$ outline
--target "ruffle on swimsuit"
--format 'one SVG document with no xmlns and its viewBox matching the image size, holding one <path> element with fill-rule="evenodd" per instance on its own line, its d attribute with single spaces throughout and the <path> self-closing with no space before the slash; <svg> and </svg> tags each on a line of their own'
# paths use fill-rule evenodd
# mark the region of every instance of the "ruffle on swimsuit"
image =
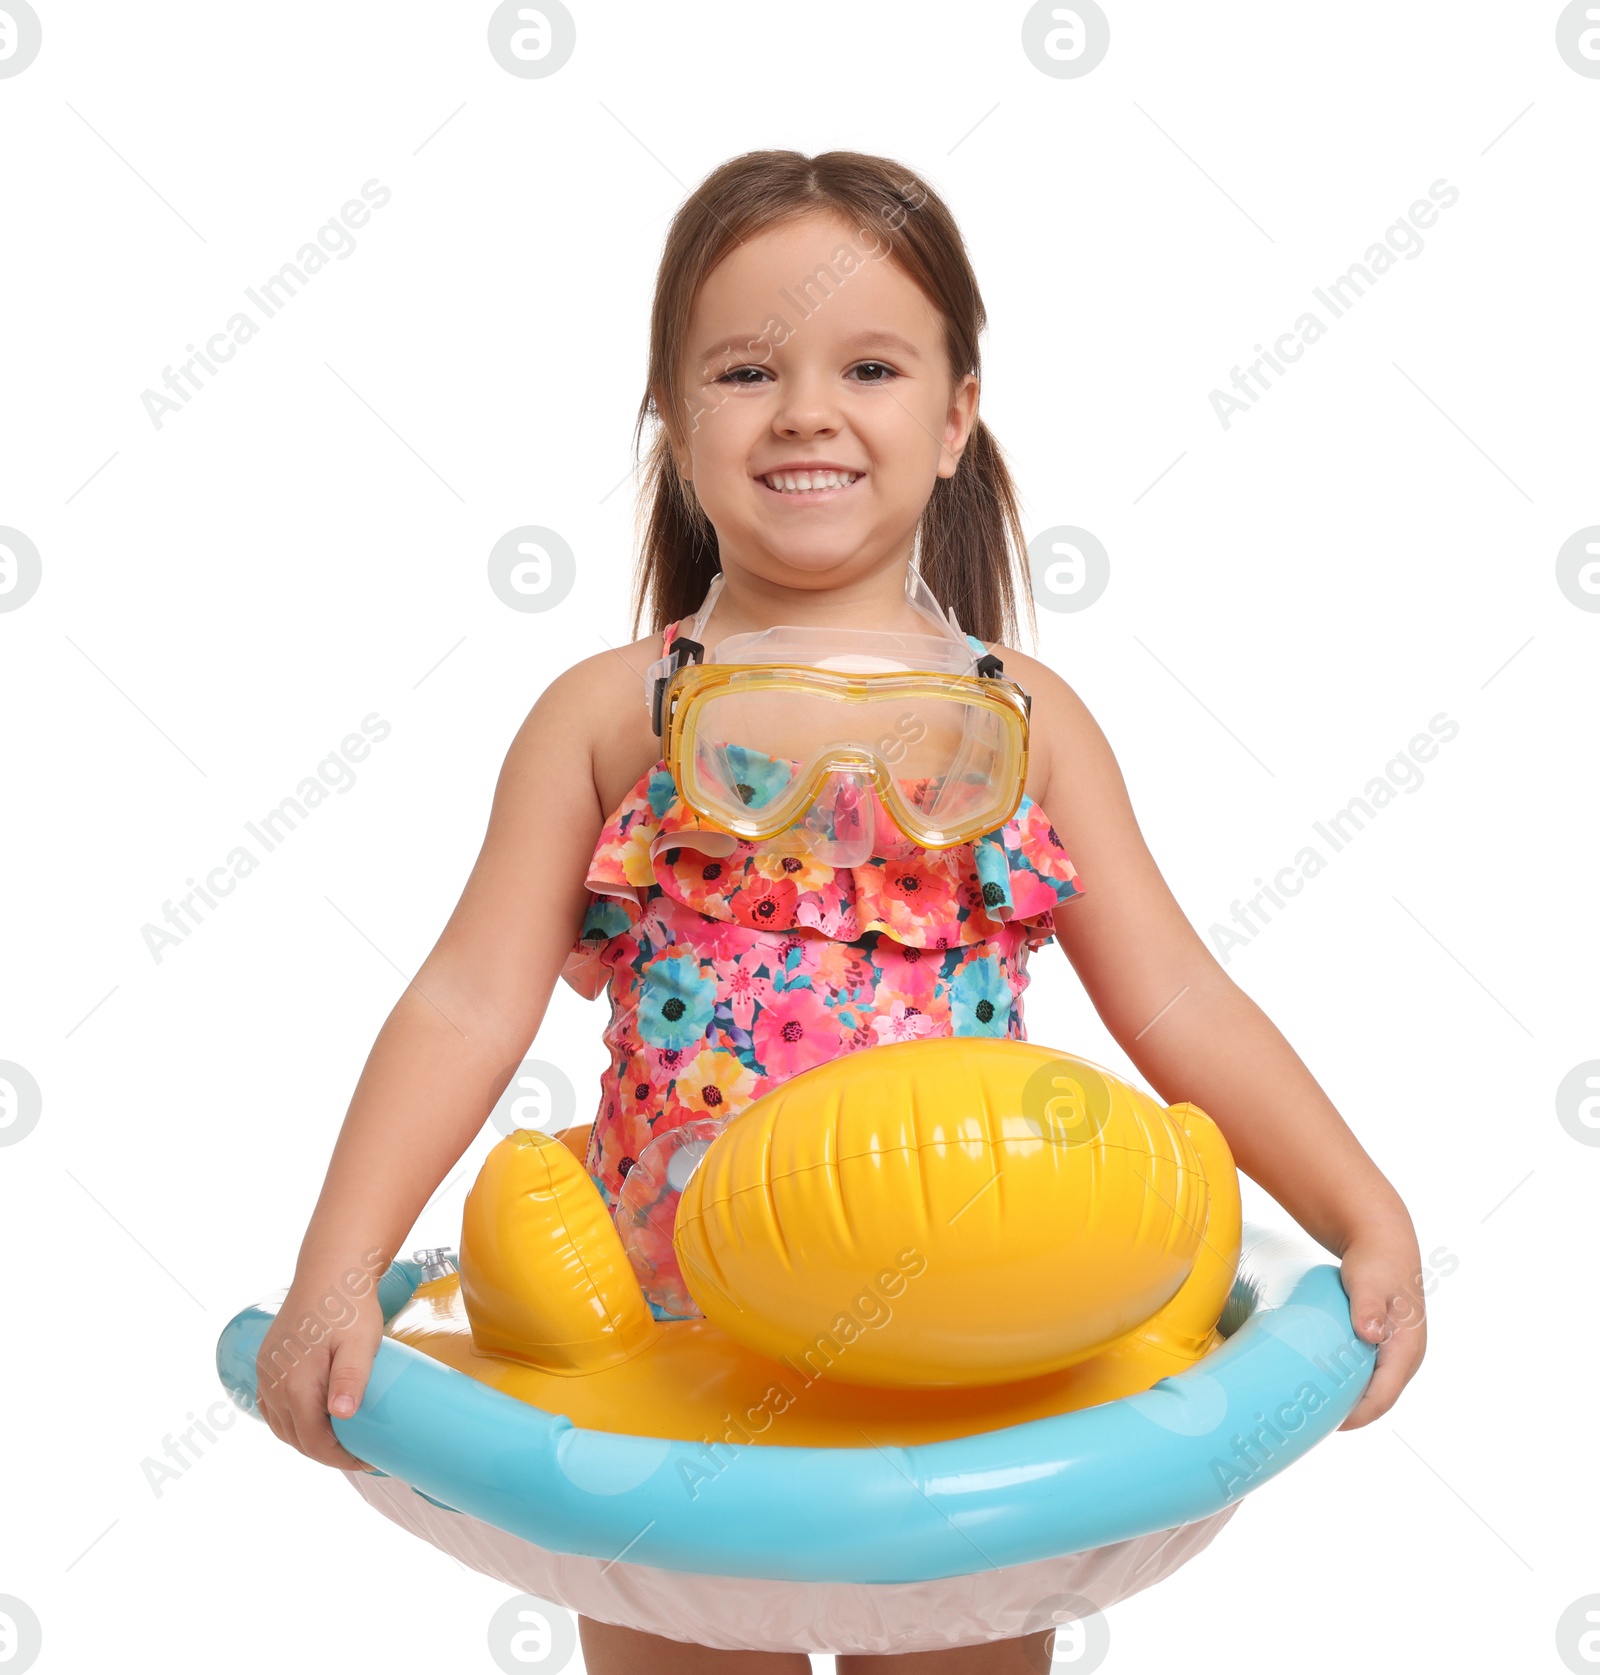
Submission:
<svg viewBox="0 0 1600 1675">
<path fill-rule="evenodd" d="M 655 893 L 706 917 L 751 932 L 814 932 L 835 941 L 852 942 L 877 931 L 906 946 L 940 950 L 994 941 L 1009 923 L 1019 925 L 1029 951 L 1053 939 L 1053 909 L 1082 892 L 1075 869 L 1047 815 L 1025 795 L 1013 819 L 991 834 L 947 850 L 928 851 L 897 833 L 879 805 L 877 830 L 893 833 L 882 853 L 855 867 L 835 868 L 772 847 L 746 842 L 707 825 L 680 798 L 664 759 L 642 777 L 602 829 L 586 880 L 593 898 L 562 974 L 577 991 L 592 999 L 606 985 L 608 941 L 639 926 Z"/>
</svg>

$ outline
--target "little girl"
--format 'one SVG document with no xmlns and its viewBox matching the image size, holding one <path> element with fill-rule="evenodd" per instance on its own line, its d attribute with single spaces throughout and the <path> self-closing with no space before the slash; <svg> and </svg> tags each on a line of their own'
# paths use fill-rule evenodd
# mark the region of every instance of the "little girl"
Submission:
<svg viewBox="0 0 1600 1675">
<path fill-rule="evenodd" d="M 1223 972 L 1172 896 L 1142 839 L 1112 750 L 1076 692 L 1049 668 L 1016 650 L 1014 573 L 1027 569 L 1013 486 L 994 438 L 977 416 L 983 304 L 958 231 L 943 203 L 908 170 L 877 156 L 750 153 L 717 168 L 676 215 L 654 295 L 646 417 L 658 420 L 633 618 L 649 607 L 652 634 L 574 665 L 545 688 L 508 749 L 482 850 L 449 924 L 380 1032 L 350 1105 L 287 1297 L 260 1353 L 260 1410 L 275 1433 L 323 1464 L 364 1469 L 335 1439 L 328 1418 L 357 1410 L 383 1327 L 373 1290 L 308 1353 L 272 1357 L 352 1267 L 385 1268 L 527 1051 L 560 976 L 589 997 L 610 990 L 609 1064 L 585 1165 L 609 1206 L 651 1142 L 690 1120 L 730 1118 L 798 1071 L 885 1042 L 947 1034 L 1021 1037 L 1028 954 L 1058 939 L 1109 1031 L 1162 1102 L 1193 1101 L 1220 1124 L 1237 1163 L 1340 1262 L 1355 1331 L 1379 1348 L 1371 1385 L 1341 1428 L 1365 1425 L 1391 1407 L 1425 1350 L 1418 1244 L 1405 1206 L 1282 1035 Z M 911 844 L 873 793 L 871 850 L 841 860 L 825 843 L 736 841 L 707 829 L 670 771 L 649 705 L 651 666 L 701 624 L 707 660 L 722 639 L 775 627 L 927 634 L 916 579 L 1030 697 L 1029 750 L 1021 799 L 1001 825 L 951 849 Z M 800 1672 L 805 1653 L 714 1651 L 579 1618 L 590 1672 Z M 972 1648 L 837 1660 L 843 1673 L 1037 1671 L 1050 1659 L 1041 1634 Z M 697 1312 L 669 1287 L 658 1315 Z"/>
</svg>

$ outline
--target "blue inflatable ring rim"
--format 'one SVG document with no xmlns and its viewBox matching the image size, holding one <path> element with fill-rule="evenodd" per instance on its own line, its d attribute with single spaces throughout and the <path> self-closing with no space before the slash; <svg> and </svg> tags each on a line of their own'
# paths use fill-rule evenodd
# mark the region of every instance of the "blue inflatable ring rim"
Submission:
<svg viewBox="0 0 1600 1675">
<path fill-rule="evenodd" d="M 1377 1351 L 1354 1333 L 1339 1270 L 1306 1241 L 1245 1223 L 1238 1274 L 1219 1325 L 1226 1340 L 1188 1370 L 1114 1402 L 958 1438 L 909 1446 L 822 1447 L 695 1442 L 594 1431 L 492 1388 L 389 1337 L 381 1341 L 359 1412 L 332 1425 L 343 1447 L 438 1506 L 474 1517 L 550 1551 L 683 1572 L 792 1581 L 899 1583 L 953 1577 L 1077 1552 L 1198 1521 L 1231 1505 L 1294 1462 L 1342 1422 L 1367 1386 Z M 237 1406 L 256 1413 L 256 1356 L 278 1304 L 272 1301 L 243 1310 L 224 1329 L 217 1346 L 218 1374 Z M 391 1319 L 421 1280 L 416 1264 L 396 1261 L 379 1284 L 385 1320 Z"/>
</svg>

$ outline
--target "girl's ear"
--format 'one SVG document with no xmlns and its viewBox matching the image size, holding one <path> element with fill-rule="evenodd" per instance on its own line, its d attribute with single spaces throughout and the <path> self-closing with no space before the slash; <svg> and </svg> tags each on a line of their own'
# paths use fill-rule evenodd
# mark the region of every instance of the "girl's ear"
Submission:
<svg viewBox="0 0 1600 1675">
<path fill-rule="evenodd" d="M 946 477 L 953 476 L 977 423 L 979 384 L 976 375 L 969 372 L 958 381 L 952 392 L 948 409 L 938 474 Z"/>
<path fill-rule="evenodd" d="M 652 392 L 652 404 L 661 423 L 662 431 L 673 460 L 674 470 L 680 479 L 689 480 L 691 462 L 690 453 L 686 443 L 678 434 L 675 427 L 665 421 L 662 391 Z"/>
</svg>

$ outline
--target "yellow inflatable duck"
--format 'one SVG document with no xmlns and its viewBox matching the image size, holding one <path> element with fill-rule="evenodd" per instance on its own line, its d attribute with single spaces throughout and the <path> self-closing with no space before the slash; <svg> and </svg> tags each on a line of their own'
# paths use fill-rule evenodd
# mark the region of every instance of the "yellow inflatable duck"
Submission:
<svg viewBox="0 0 1600 1675">
<path fill-rule="evenodd" d="M 682 1189 L 672 1238 L 684 1278 L 705 1318 L 662 1322 L 653 1316 L 604 1202 L 581 1165 L 588 1129 L 516 1132 L 494 1146 L 465 1202 L 458 1272 L 426 1281 L 388 1328 L 389 1334 L 473 1377 L 587 1428 L 659 1437 L 817 1446 L 907 1445 L 984 1431 L 1114 1400 L 1187 1368 L 1221 1342 L 1216 1325 L 1236 1275 L 1241 1235 L 1238 1177 L 1221 1130 L 1193 1104 L 1164 1107 L 1110 1072 L 1055 1048 L 998 1038 L 955 1037 L 885 1045 L 843 1056 L 793 1078 L 747 1108 L 718 1135 Z"/>
</svg>

